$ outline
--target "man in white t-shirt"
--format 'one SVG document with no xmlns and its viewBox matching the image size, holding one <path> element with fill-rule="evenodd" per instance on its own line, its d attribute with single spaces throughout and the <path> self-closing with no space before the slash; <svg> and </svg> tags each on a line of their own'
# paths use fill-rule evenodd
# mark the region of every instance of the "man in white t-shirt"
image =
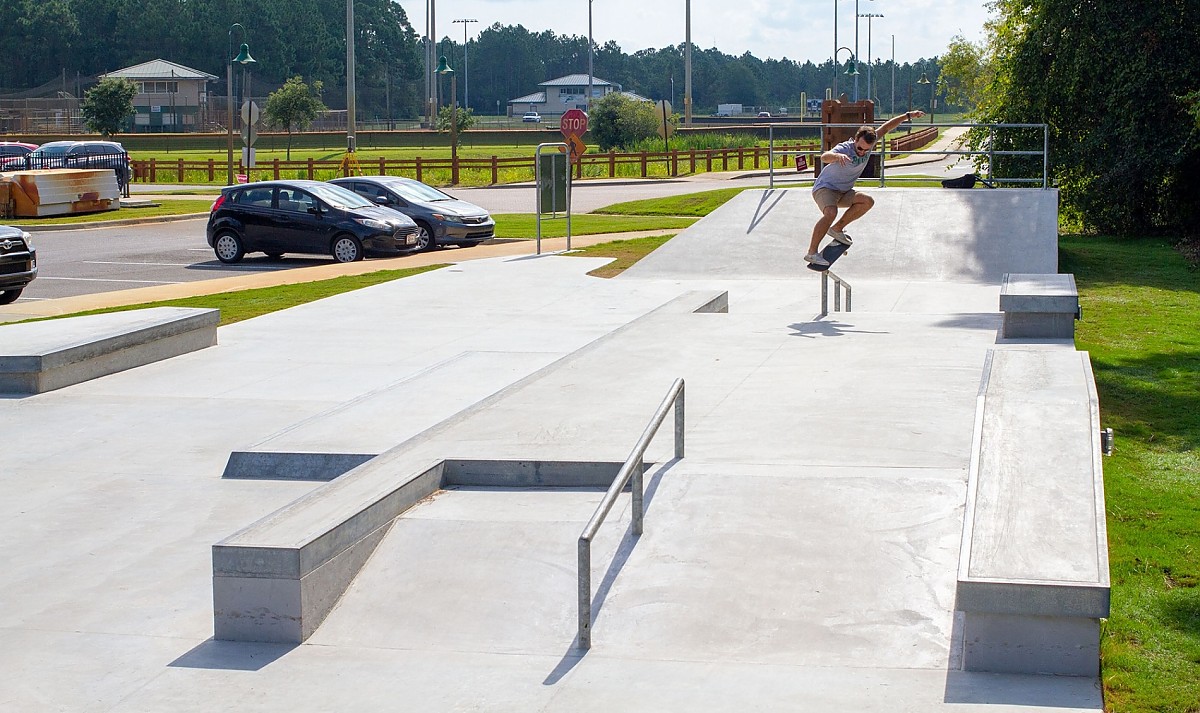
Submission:
<svg viewBox="0 0 1200 713">
<path fill-rule="evenodd" d="M 854 138 L 838 144 L 821 155 L 823 168 L 812 189 L 812 196 L 823 214 L 814 227 L 805 261 L 820 266 L 828 266 L 828 262 L 821 256 L 818 250 L 822 238 L 827 234 L 836 241 L 850 246 L 853 240 L 845 231 L 846 226 L 866 213 L 873 205 L 874 201 L 870 196 L 854 191 L 855 182 L 865 170 L 870 154 L 879 138 L 906 121 L 923 116 L 924 111 L 914 110 L 890 119 L 877 129 L 867 126 L 858 129 Z M 847 209 L 838 221 L 837 214 L 839 206 Z"/>
</svg>

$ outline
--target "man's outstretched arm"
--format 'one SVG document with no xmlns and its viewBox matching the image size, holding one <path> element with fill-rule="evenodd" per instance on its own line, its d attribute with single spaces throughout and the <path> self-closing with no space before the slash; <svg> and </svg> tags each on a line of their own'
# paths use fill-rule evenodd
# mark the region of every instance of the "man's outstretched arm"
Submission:
<svg viewBox="0 0 1200 713">
<path fill-rule="evenodd" d="M 896 128 L 906 120 L 919 118 L 925 115 L 925 112 L 918 110 L 913 110 L 894 117 L 886 122 L 877 129 L 877 134 L 881 136 Z"/>
</svg>

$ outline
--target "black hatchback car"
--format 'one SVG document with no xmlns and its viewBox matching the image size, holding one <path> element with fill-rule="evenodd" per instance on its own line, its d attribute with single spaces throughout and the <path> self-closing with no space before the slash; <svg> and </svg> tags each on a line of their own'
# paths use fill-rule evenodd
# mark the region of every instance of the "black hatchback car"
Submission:
<svg viewBox="0 0 1200 713">
<path fill-rule="evenodd" d="M 348 190 L 320 181 L 296 180 L 259 182 L 224 188 L 212 207 L 207 226 L 207 242 L 222 263 L 237 263 L 248 252 L 263 252 L 276 259 L 286 253 L 330 254 L 338 262 L 350 262 L 362 259 L 365 254 L 394 255 L 412 252 L 417 248 L 418 229 L 413 221 L 402 215 L 378 205 Z"/>
<path fill-rule="evenodd" d="M 23 290 L 37 275 L 37 267 L 36 254 L 30 234 L 18 228 L 0 225 L 0 305 L 12 303 L 19 297 Z"/>
</svg>

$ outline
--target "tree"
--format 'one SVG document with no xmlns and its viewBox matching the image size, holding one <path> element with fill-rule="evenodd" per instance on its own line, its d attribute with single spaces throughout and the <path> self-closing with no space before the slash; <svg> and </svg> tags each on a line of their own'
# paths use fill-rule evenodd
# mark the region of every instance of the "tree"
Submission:
<svg viewBox="0 0 1200 713">
<path fill-rule="evenodd" d="M 994 0 L 991 6 L 999 15 L 989 26 L 988 58 L 996 72 L 976 115 L 985 121 L 1047 123 L 1050 136 L 1050 172 L 1060 189 L 1063 209 L 1083 222 L 1085 229 L 1138 235 L 1164 231 L 1195 232 L 1200 221 L 1200 143 L 1194 113 L 1183 98 L 1200 86 L 1200 31 L 1187 2 L 1140 3 L 1135 10 L 1124 0 L 1094 0 L 1083 7 L 1075 0 Z M 995 149 L 1041 149 L 1042 138 L 998 131 Z M 1006 157 L 999 167 L 1013 166 L 1021 157 Z"/>
<path fill-rule="evenodd" d="M 103 80 L 86 92 L 80 108 L 86 126 L 91 130 L 99 133 L 106 138 L 119 130 L 123 121 L 134 114 L 133 99 L 137 92 L 136 84 L 126 79 L 108 78 Z"/>
<path fill-rule="evenodd" d="M 986 47 L 982 44 L 971 43 L 960 35 L 953 38 L 945 55 L 941 57 L 941 73 L 940 80 L 945 92 L 945 99 L 947 103 L 970 110 L 974 109 L 980 102 L 991 79 L 992 67 L 986 59 Z"/>
<path fill-rule="evenodd" d="M 593 103 L 589 116 L 589 132 L 602 151 L 608 151 L 613 148 L 626 146 L 657 134 L 657 119 L 653 104 L 632 99 L 623 94 L 614 92 L 606 95 Z"/>
<path fill-rule="evenodd" d="M 461 145 L 463 133 L 467 131 L 475 125 L 477 120 L 472 109 L 459 106 L 457 110 L 457 141 Z M 444 106 L 439 109 L 436 125 L 438 132 L 450 132 L 454 110 L 452 106 Z"/>
<path fill-rule="evenodd" d="M 297 75 L 287 80 L 281 88 L 269 94 L 264 114 L 266 122 L 272 126 L 285 129 L 288 135 L 286 157 L 289 161 L 293 129 L 302 131 L 308 127 L 319 114 L 327 110 L 320 97 L 323 90 L 323 83 L 319 80 L 310 85 L 306 84 L 301 76 Z"/>
</svg>

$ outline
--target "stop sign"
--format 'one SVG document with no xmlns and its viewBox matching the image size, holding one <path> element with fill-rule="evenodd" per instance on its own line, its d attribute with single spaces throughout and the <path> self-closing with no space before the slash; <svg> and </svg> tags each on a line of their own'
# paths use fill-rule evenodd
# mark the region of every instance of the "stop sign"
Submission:
<svg viewBox="0 0 1200 713">
<path fill-rule="evenodd" d="M 562 116 L 560 120 L 560 130 L 565 139 L 572 136 L 579 137 L 587 131 L 588 127 L 588 118 L 586 113 L 579 109 L 568 109 Z"/>
</svg>

